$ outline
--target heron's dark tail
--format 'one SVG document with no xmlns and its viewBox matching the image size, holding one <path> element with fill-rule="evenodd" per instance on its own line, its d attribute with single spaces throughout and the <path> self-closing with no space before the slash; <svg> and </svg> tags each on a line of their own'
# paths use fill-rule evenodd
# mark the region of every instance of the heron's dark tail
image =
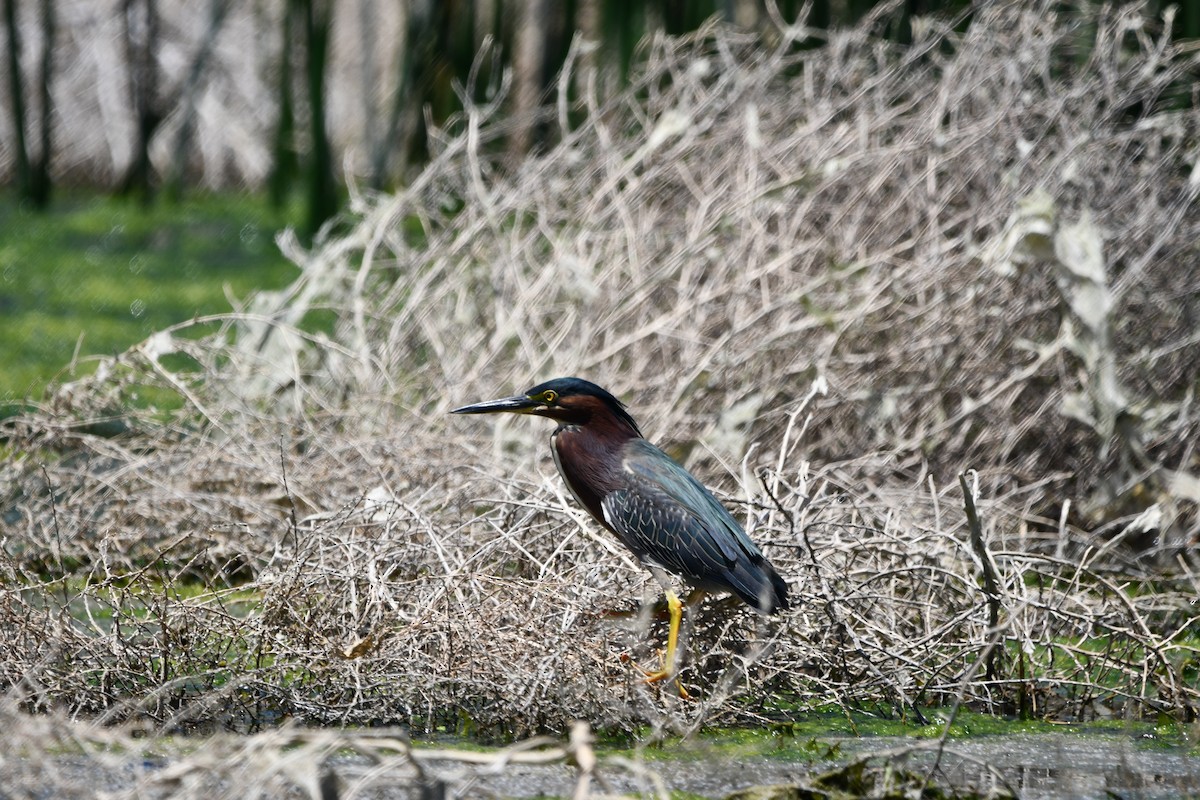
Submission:
<svg viewBox="0 0 1200 800">
<path fill-rule="evenodd" d="M 738 561 L 733 568 L 726 572 L 725 577 L 730 589 L 749 605 L 763 613 L 774 614 L 789 607 L 788 586 L 764 557 L 756 562 L 746 559 Z"/>
</svg>

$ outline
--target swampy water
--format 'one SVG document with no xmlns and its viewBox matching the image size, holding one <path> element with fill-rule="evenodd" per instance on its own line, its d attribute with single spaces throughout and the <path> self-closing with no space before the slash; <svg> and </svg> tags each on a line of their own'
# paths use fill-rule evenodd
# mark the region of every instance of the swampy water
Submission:
<svg viewBox="0 0 1200 800">
<path fill-rule="evenodd" d="M 596 790 L 617 793 L 643 793 L 653 797 L 660 788 L 718 799 L 750 786 L 798 783 L 817 773 L 867 754 L 891 754 L 893 762 L 917 773 L 936 767 L 935 784 L 963 789 L 1006 788 L 1019 797 L 1031 800 L 1103 799 L 1200 798 L 1200 756 L 1193 755 L 1185 744 L 1165 744 L 1143 734 L 1039 734 L 973 737 L 949 742 L 939 756 L 934 742 L 901 737 L 833 738 L 817 740 L 829 757 L 798 758 L 792 754 L 729 757 L 705 753 L 703 745 L 631 762 L 628 767 L 602 759 Z M 570 797 L 576 785 L 576 770 L 565 765 L 531 767 L 510 765 L 497 773 L 476 772 L 470 777 L 477 787 L 504 797 Z M 458 783 L 464 776 L 459 769 L 447 765 L 445 777 Z"/>
<path fill-rule="evenodd" d="M 824 736 L 771 743 L 771 737 L 758 737 L 750 746 L 706 739 L 669 743 L 660 748 L 597 751 L 598 766 L 589 786 L 595 794 L 652 797 L 726 798 L 732 793 L 760 785 L 798 785 L 866 756 L 898 773 L 903 772 L 950 795 L 953 790 L 1033 800 L 1154 800 L 1170 798 L 1200 798 L 1200 758 L 1179 734 L 1161 738 L 1146 730 L 1113 732 L 1050 732 L 974 735 L 951 740 L 939 751 L 936 740 L 910 736 Z M 577 795 L 579 769 L 561 761 L 538 766 L 504 763 L 503 752 L 442 741 L 435 746 L 443 752 L 465 751 L 490 757 L 469 765 L 460 760 L 424 761 L 422 779 L 403 763 L 388 767 L 359 755 L 332 754 L 320 770 L 337 790 L 325 796 L 402 800 L 418 798 L 569 798 Z M 151 757 L 131 752 L 110 752 L 98 759 L 65 754 L 39 760 L 0 760 L 0 798 L 21 796 L 89 798 L 102 791 L 114 796 L 171 797 L 180 774 L 205 775 L 209 767 L 187 766 L 189 753 Z M 213 796 L 263 796 L 255 782 L 291 773 L 269 759 L 213 775 Z M 203 743 L 190 744 L 203 757 Z M 296 788 L 297 796 L 314 796 Z"/>
</svg>

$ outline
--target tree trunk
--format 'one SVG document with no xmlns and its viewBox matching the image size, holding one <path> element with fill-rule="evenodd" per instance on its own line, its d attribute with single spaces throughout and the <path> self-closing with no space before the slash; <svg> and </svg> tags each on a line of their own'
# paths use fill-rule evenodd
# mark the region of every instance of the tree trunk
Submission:
<svg viewBox="0 0 1200 800">
<path fill-rule="evenodd" d="M 536 111 L 541 100 L 549 13 L 546 0 L 524 0 L 518 29 L 516 33 L 513 69 L 513 102 L 514 130 L 509 142 L 509 156 L 515 162 L 530 151 L 536 138 Z"/>
<path fill-rule="evenodd" d="M 26 137 L 26 125 L 24 99 L 24 89 L 20 62 L 21 46 L 21 39 L 16 16 L 16 0 L 4 0 L 4 14 L 8 42 L 8 67 L 10 83 L 10 102 L 13 118 L 15 172 L 17 190 L 20 197 L 28 197 L 30 188 L 30 165 Z"/>
<path fill-rule="evenodd" d="M 310 234 L 315 234 L 322 224 L 335 214 L 337 207 L 336 185 L 334 179 L 331 146 L 326 126 L 325 111 L 325 75 L 332 21 L 332 6 L 329 0 L 305 0 L 305 40 L 311 150 L 307 179 L 308 206 L 306 227 Z"/>
<path fill-rule="evenodd" d="M 204 36 L 190 65 L 179 95 L 178 102 L 182 110 L 182 118 L 176 138 L 169 175 L 166 182 L 168 199 L 175 202 L 182 198 L 195 122 L 196 98 L 204 82 L 206 69 L 214 51 L 216 42 L 230 7 L 230 0 L 210 0 L 208 25 Z"/>
<path fill-rule="evenodd" d="M 41 0 L 40 6 L 43 50 L 41 54 L 38 79 L 40 125 L 39 130 L 39 147 L 37 155 L 30 161 L 30 186 L 29 199 L 39 209 L 45 209 L 49 204 L 51 189 L 51 178 L 50 173 L 53 143 L 52 128 L 53 123 L 51 85 L 53 76 L 56 21 L 53 0 Z"/>
<path fill-rule="evenodd" d="M 275 131 L 273 148 L 274 162 L 268 183 L 268 191 L 271 204 L 276 209 L 283 208 L 298 171 L 298 158 L 295 145 L 295 113 L 293 99 L 296 21 L 300 8 L 300 0 L 287 0 L 282 21 L 282 44 L 278 84 L 279 116 Z"/>
<path fill-rule="evenodd" d="M 122 185 L 122 194 L 137 194 L 147 206 L 153 198 L 152 165 L 150 159 L 150 142 L 163 117 L 159 108 L 157 56 L 159 35 L 159 21 L 156 0 L 124 0 L 123 6 L 125 50 L 129 74 L 131 106 L 134 114 L 135 136 L 133 156 Z M 138 9 L 141 5 L 140 20 Z"/>
<path fill-rule="evenodd" d="M 36 209 L 45 209 L 49 204 L 51 184 L 50 169 L 52 150 L 52 112 L 51 83 L 53 75 L 53 51 L 55 27 L 55 18 L 52 0 L 41 0 L 39 20 L 42 37 L 42 49 L 38 63 L 38 73 L 29 83 L 29 89 L 37 91 L 37 110 L 38 130 L 36 151 L 31 153 L 28 132 L 29 125 L 26 102 L 26 87 L 20 62 L 22 46 L 16 11 L 16 0 L 4 0 L 3 14 L 7 31 L 8 68 L 10 83 L 10 106 L 12 113 L 14 136 L 13 144 L 17 195 L 22 199 L 29 201 Z"/>
</svg>

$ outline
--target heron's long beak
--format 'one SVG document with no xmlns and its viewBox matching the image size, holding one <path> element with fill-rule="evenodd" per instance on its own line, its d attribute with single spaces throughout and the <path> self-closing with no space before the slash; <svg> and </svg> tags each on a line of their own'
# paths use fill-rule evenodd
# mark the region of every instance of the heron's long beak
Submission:
<svg viewBox="0 0 1200 800">
<path fill-rule="evenodd" d="M 544 405 L 541 400 L 522 395 L 510 397 L 477 403 L 453 409 L 450 413 L 457 414 L 482 414 L 508 412 L 513 413 L 531 413 Z"/>
</svg>

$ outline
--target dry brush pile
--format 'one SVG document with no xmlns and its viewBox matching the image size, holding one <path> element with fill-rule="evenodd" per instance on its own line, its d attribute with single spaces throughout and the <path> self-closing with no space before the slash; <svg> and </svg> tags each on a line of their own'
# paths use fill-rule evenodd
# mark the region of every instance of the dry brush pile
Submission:
<svg viewBox="0 0 1200 800">
<path fill-rule="evenodd" d="M 437 156 L 418 180 L 393 196 L 355 196 L 354 213 L 309 252 L 282 238 L 301 272 L 287 292 L 259 295 L 232 314 L 166 330 L 48 395 L 40 412 L 4 423 L 0 576 L 1 683 L 28 708 L 184 728 L 195 722 L 257 727 L 286 714 L 313 723 L 393 723 L 504 736 L 567 728 L 573 718 L 612 730 L 777 719 L 827 706 L 897 714 L 961 700 L 978 709 L 1070 719 L 1167 713 L 1190 719 L 1200 698 L 1196 630 L 1198 437 L 1200 113 L 1177 98 L 1200 63 L 1137 9 L 1098 11 L 1091 29 L 1057 19 L 1052 4 L 994 4 L 965 30 L 928 21 L 904 47 L 880 39 L 877 19 L 806 48 L 795 26 L 752 37 L 715 27 L 684 39 L 656 38 L 633 88 L 605 101 L 584 68 L 566 74 L 543 122 L 562 133 L 557 147 L 513 166 L 487 146 L 506 121 L 478 106 L 436 138 Z M 607 610 L 636 611 L 653 584 L 569 499 L 547 455 L 548 423 L 448 418 L 447 409 L 566 374 L 588 377 L 626 399 L 646 432 L 717 488 L 791 584 L 796 608 L 776 620 L 710 601 L 691 616 L 684 680 L 694 700 L 644 685 L 621 655 L 652 663 L 664 626 L 650 614 L 616 619 Z"/>
</svg>

